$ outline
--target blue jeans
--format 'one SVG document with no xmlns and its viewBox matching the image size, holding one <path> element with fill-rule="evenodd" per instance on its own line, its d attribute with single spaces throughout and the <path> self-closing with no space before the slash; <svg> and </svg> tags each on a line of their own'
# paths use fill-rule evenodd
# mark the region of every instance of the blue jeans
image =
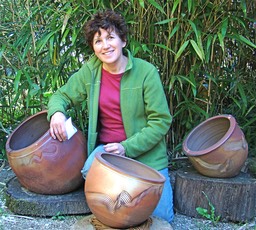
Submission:
<svg viewBox="0 0 256 230">
<path fill-rule="evenodd" d="M 82 170 L 81 171 L 83 178 L 86 179 L 86 176 L 92 164 L 95 157 L 95 154 L 99 152 L 105 152 L 105 151 L 102 144 L 98 146 L 94 149 L 94 150 L 89 156 L 86 161 Z"/>
<path fill-rule="evenodd" d="M 159 201 L 157 206 L 153 212 L 152 215 L 153 216 L 159 217 L 165 220 L 170 223 L 171 223 L 174 217 L 173 204 L 173 191 L 171 186 L 170 179 L 168 171 L 168 167 L 164 169 L 159 171 L 166 179 L 160 200 Z"/>
<path fill-rule="evenodd" d="M 155 209 L 152 214 L 152 216 L 160 217 L 170 223 L 171 223 L 174 217 L 173 204 L 173 191 L 171 186 L 170 179 L 168 171 L 168 167 L 164 169 L 159 171 L 166 179 L 161 197 L 156 208 Z M 87 159 L 81 172 L 84 178 L 85 179 L 97 152 L 105 152 L 103 146 L 104 145 L 98 145 L 94 150 L 89 156 Z"/>
</svg>

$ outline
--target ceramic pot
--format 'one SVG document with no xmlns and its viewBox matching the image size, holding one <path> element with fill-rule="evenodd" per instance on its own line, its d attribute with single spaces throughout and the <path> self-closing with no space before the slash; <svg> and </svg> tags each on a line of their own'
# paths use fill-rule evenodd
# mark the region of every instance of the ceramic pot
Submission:
<svg viewBox="0 0 256 230">
<path fill-rule="evenodd" d="M 52 138 L 49 131 L 50 124 L 47 120 L 47 111 L 42 111 L 30 117 L 21 123 L 12 133 L 7 140 L 6 147 L 7 157 L 10 165 L 13 171 L 16 175 L 21 185 L 32 192 L 43 194 L 62 194 L 70 192 L 82 186 L 83 180 L 80 170 L 81 170 L 86 159 L 87 154 L 86 145 L 86 140 L 81 131 L 79 131 L 67 141 L 61 142 Z"/>
<path fill-rule="evenodd" d="M 87 175 L 84 189 L 87 203 L 91 211 L 99 221 L 108 226 L 114 228 L 128 228 L 136 226 L 147 220 L 154 210 L 161 196 L 165 178 L 157 171 L 139 162 L 129 158 L 107 153 L 97 153 L 90 169 Z"/>
<path fill-rule="evenodd" d="M 232 115 L 219 115 L 208 119 L 200 124 L 192 130 L 183 142 L 183 151 L 188 157 L 192 164 L 198 172 L 206 176 L 223 178 L 226 177 L 233 177 L 239 174 L 248 156 L 248 145 L 246 141 L 245 136 Z"/>
</svg>

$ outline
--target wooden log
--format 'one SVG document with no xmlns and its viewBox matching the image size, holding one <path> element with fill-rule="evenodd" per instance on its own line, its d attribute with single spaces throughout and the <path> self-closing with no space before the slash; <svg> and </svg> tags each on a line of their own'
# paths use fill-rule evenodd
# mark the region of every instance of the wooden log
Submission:
<svg viewBox="0 0 256 230">
<path fill-rule="evenodd" d="M 83 187 L 79 188 L 79 189 L 69 193 L 60 195 L 44 195 L 31 192 L 22 187 L 18 181 L 17 177 L 13 177 L 13 178 L 9 180 L 7 184 L 6 195 L 6 205 L 10 210 L 16 214 L 30 216 L 50 217 L 58 214 L 63 215 L 69 215 L 86 214 L 91 213 L 86 201 Z"/>
<path fill-rule="evenodd" d="M 202 218 L 202 216 L 196 210 L 197 207 L 207 209 L 209 214 L 211 211 L 209 201 L 215 209 L 215 217 L 220 216 L 222 221 L 242 222 L 246 222 L 254 218 L 256 213 L 255 208 L 256 203 L 255 199 L 256 195 L 256 179 L 252 178 L 249 174 L 241 172 L 238 176 L 231 178 L 212 178 L 201 175 L 192 167 L 186 167 L 176 171 L 174 191 L 174 206 L 177 212 L 191 217 Z"/>
</svg>

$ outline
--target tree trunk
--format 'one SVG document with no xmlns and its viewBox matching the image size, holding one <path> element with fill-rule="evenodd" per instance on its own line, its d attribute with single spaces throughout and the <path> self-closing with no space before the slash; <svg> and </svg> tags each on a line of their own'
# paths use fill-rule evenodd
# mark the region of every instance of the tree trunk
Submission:
<svg viewBox="0 0 256 230">
<path fill-rule="evenodd" d="M 255 209 L 256 201 L 255 203 L 256 189 L 256 179 L 253 178 L 248 174 L 241 172 L 238 176 L 231 178 L 210 178 L 200 174 L 192 167 L 185 167 L 177 171 L 175 179 L 174 200 L 174 204 L 176 211 L 185 215 L 192 217 L 203 217 L 196 210 L 197 207 L 207 209 L 210 215 L 212 209 L 210 203 L 215 209 L 214 217 L 220 216 L 222 221 L 246 222 L 255 217 Z"/>
</svg>

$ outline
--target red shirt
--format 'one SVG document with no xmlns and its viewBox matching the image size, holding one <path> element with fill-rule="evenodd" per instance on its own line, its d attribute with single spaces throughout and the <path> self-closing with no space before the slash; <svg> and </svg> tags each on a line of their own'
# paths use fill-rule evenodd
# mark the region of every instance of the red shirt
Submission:
<svg viewBox="0 0 256 230">
<path fill-rule="evenodd" d="M 114 74 L 110 73 L 103 69 L 102 70 L 102 74 L 100 91 L 99 104 L 99 121 L 100 125 L 99 138 L 100 143 L 120 142 L 126 139 L 126 136 L 122 120 L 121 112 L 120 107 L 120 82 L 123 74 Z"/>
</svg>

